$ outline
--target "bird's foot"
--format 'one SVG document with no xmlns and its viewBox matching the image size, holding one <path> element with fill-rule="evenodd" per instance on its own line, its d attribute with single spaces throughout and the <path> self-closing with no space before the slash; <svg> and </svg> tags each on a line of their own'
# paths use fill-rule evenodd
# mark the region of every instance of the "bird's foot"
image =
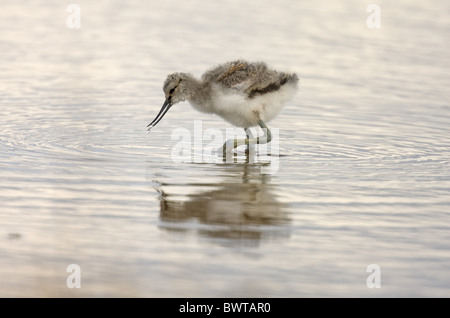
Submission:
<svg viewBox="0 0 450 318">
<path fill-rule="evenodd" d="M 218 149 L 217 148 L 217 153 L 221 154 L 225 154 L 230 153 L 238 146 L 236 142 L 238 140 L 236 139 L 228 139 L 223 145 L 223 146 Z"/>
</svg>

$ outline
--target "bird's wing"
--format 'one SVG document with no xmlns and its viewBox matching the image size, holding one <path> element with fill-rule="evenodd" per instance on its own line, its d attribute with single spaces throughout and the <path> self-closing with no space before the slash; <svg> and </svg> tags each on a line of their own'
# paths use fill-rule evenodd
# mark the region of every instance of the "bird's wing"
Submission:
<svg viewBox="0 0 450 318">
<path fill-rule="evenodd" d="M 230 62 L 218 66 L 205 73 L 203 76 L 204 81 L 215 83 L 230 89 L 238 89 L 242 91 L 246 91 L 251 87 L 260 82 L 265 80 L 267 71 L 268 71 L 266 64 L 262 62 L 255 63 L 251 63 L 241 60 Z"/>
<path fill-rule="evenodd" d="M 238 61 L 229 62 L 218 66 L 205 73 L 203 76 L 204 81 L 217 84 L 225 88 L 235 90 L 239 93 L 245 94 L 248 98 L 252 98 L 256 96 L 276 91 L 282 86 L 287 83 L 297 85 L 298 79 L 297 75 L 294 73 L 288 74 L 290 73 L 278 72 L 268 68 L 264 62 L 249 63 L 242 60 L 236 60 Z"/>
</svg>

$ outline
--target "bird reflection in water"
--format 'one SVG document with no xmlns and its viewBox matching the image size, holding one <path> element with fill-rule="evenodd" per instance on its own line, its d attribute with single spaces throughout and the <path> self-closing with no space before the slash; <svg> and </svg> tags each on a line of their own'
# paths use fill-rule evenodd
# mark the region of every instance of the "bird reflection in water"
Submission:
<svg viewBox="0 0 450 318">
<path fill-rule="evenodd" d="M 257 244 L 262 240 L 285 239 L 289 238 L 289 225 L 291 221 L 287 209 L 287 205 L 279 201 L 276 194 L 276 185 L 269 183 L 270 176 L 260 173 L 261 165 L 246 163 L 241 164 L 223 164 L 220 168 L 223 173 L 219 183 L 206 183 L 202 182 L 185 184 L 163 182 L 155 180 L 156 188 L 160 195 L 160 227 L 169 231 L 185 232 L 196 231 L 201 235 L 205 235 L 211 238 L 226 239 L 229 244 L 246 242 L 252 244 Z"/>
</svg>

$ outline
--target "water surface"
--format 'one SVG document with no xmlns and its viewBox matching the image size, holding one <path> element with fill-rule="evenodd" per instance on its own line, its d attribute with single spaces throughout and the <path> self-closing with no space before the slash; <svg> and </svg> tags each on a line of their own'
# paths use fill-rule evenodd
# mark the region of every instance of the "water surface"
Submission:
<svg viewBox="0 0 450 318">
<path fill-rule="evenodd" d="M 0 195 L 0 295 L 6 297 L 326 297 L 389 297 L 450 296 L 450 156 L 449 60 L 448 56 L 449 4 L 445 0 L 431 3 L 405 1 L 381 2 L 381 29 L 369 29 L 366 24 L 368 4 L 360 1 L 272 2 L 226 0 L 221 2 L 131 1 L 124 3 L 78 1 L 81 11 L 81 29 L 68 29 L 66 6 L 58 1 L 6 2 L 0 14 Z M 275 156 L 257 156 L 248 160 L 242 150 L 230 162 L 193 160 L 201 149 L 193 147 L 192 162 L 173 162 L 172 151 L 180 141 L 170 137 L 179 128 L 189 132 L 195 145 L 195 120 L 201 120 L 203 134 L 210 129 L 232 128 L 223 119 L 198 113 L 186 103 L 175 105 L 149 135 L 145 126 L 154 118 L 163 102 L 162 84 L 167 74 L 178 70 L 199 75 L 215 64 L 238 58 L 262 60 L 281 70 L 297 72 L 300 77 L 300 92 L 269 125 L 278 131 L 278 166 L 271 175 L 262 172 Z M 81 289 L 68 289 L 66 267 L 75 263 L 81 268 Z M 381 288 L 368 288 L 366 267 L 375 263 L 381 268 Z"/>
</svg>

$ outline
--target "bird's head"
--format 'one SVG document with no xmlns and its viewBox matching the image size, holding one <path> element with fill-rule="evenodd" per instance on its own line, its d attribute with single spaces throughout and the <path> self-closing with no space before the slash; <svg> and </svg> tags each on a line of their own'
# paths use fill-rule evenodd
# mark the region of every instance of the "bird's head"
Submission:
<svg viewBox="0 0 450 318">
<path fill-rule="evenodd" d="M 192 79 L 192 75 L 185 73 L 173 73 L 168 76 L 164 83 L 163 90 L 165 94 L 165 98 L 170 101 L 172 105 L 186 100 L 189 98 L 189 90 L 187 87 L 188 82 Z"/>
<path fill-rule="evenodd" d="M 191 74 L 183 73 L 174 73 L 169 75 L 165 81 L 163 86 L 163 90 L 165 95 L 165 101 L 160 111 L 156 117 L 148 126 L 148 131 L 156 125 L 164 116 L 171 107 L 175 104 L 180 102 L 185 101 L 190 97 L 189 82 L 191 82 L 193 78 Z"/>
</svg>

